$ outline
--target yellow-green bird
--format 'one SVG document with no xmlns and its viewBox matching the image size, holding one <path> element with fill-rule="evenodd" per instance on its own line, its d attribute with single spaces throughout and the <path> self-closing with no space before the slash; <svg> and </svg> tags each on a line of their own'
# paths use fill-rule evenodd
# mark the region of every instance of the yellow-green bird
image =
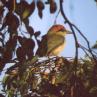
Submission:
<svg viewBox="0 0 97 97">
<path fill-rule="evenodd" d="M 36 53 L 37 55 L 41 57 L 46 56 L 58 56 L 59 55 L 62 50 L 63 52 L 64 47 L 66 42 L 65 37 L 66 34 L 72 34 L 70 31 L 66 30 L 66 29 L 63 25 L 57 24 L 58 25 L 53 25 L 49 30 L 46 35 L 43 36 L 41 41 L 39 45 L 39 47 Z"/>
</svg>

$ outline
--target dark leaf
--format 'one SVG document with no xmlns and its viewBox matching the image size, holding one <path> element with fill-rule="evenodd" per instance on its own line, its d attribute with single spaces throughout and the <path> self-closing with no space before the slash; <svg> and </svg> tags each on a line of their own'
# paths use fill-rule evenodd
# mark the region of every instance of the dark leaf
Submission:
<svg viewBox="0 0 97 97">
<path fill-rule="evenodd" d="M 18 40 L 21 45 L 23 45 L 23 43 L 25 40 L 25 38 L 23 38 L 20 36 L 18 36 Z"/>
<path fill-rule="evenodd" d="M 16 10 L 16 14 L 17 12 L 18 16 L 19 14 L 22 20 L 23 18 L 22 19 L 23 13 L 25 10 L 29 5 L 25 0 L 23 0 L 19 3 L 17 3 L 16 7 L 17 5 Z"/>
<path fill-rule="evenodd" d="M 30 60 L 33 56 L 33 50 L 35 46 L 35 44 L 33 40 L 32 39 L 28 39 L 19 37 L 19 41 L 22 47 L 23 48 L 18 48 L 17 51 L 17 54 L 19 58 L 19 53 L 18 52 L 23 51 L 21 54 L 22 57 L 26 55 L 27 55 Z M 23 56 L 22 54 L 23 52 Z M 24 58 L 23 57 L 23 59 L 24 59 Z"/>
<path fill-rule="evenodd" d="M 17 57 L 19 61 L 22 61 L 26 59 L 26 58 L 25 54 L 26 56 L 25 51 L 22 47 L 19 47 L 16 52 Z"/>
<path fill-rule="evenodd" d="M 44 7 L 44 3 L 40 0 L 38 0 L 37 3 L 37 8 L 43 10 L 45 6 Z"/>
<path fill-rule="evenodd" d="M 4 95 L 0 94 L 0 97 L 6 97 Z"/>
<path fill-rule="evenodd" d="M 0 52 L 1 54 L 4 53 L 4 48 L 0 46 Z"/>
<path fill-rule="evenodd" d="M 7 1 L 5 0 L 1 0 L 1 2 L 5 5 Z"/>
<path fill-rule="evenodd" d="M 0 42 L 3 43 L 3 40 L 4 39 L 0 38 Z"/>
<path fill-rule="evenodd" d="M 41 42 L 39 44 L 38 49 L 36 53 L 38 56 L 43 57 L 41 56 L 46 56 L 47 50 L 47 36 L 45 34 L 42 38 Z"/>
<path fill-rule="evenodd" d="M 50 0 L 48 0 L 44 3 L 46 4 L 50 4 Z"/>
<path fill-rule="evenodd" d="M 97 0 L 94 1 L 97 2 Z"/>
<path fill-rule="evenodd" d="M 13 71 L 11 70 L 16 70 L 18 68 L 19 64 L 14 64 L 14 65 L 7 69 L 6 74 L 11 74 L 9 73 Z"/>
<path fill-rule="evenodd" d="M 16 46 L 17 40 L 14 36 L 13 39 L 9 39 L 6 44 L 5 48 L 9 50 L 10 51 L 14 51 L 14 50 Z"/>
<path fill-rule="evenodd" d="M 39 10 L 38 13 L 39 17 L 42 18 L 43 16 L 42 10 Z"/>
<path fill-rule="evenodd" d="M 34 41 L 31 39 L 26 39 L 24 43 L 24 48 L 27 49 L 32 49 L 32 51 L 35 45 Z"/>
<path fill-rule="evenodd" d="M 32 49 L 28 49 L 30 50 L 27 50 L 26 54 L 27 54 L 28 59 L 31 60 L 32 59 L 34 54 Z"/>
<path fill-rule="evenodd" d="M 72 75 L 70 79 L 71 82 L 70 93 L 72 96 L 73 97 L 91 97 L 90 94 L 84 85 L 81 79 L 78 77 L 74 75 Z M 75 85 L 74 86 L 74 84 L 75 84 Z"/>
<path fill-rule="evenodd" d="M 30 12 L 29 16 L 34 12 L 35 8 L 35 4 L 34 0 L 33 1 L 30 5 Z"/>
<path fill-rule="evenodd" d="M 23 22 L 24 22 L 26 27 L 29 26 L 29 19 L 27 18 L 28 19 L 24 19 Z"/>
<path fill-rule="evenodd" d="M 57 9 L 57 5 L 56 2 L 55 2 L 52 0 L 50 0 L 50 13 L 55 13 Z"/>
<path fill-rule="evenodd" d="M 0 36 L 3 36 L 2 32 L 0 32 Z"/>
<path fill-rule="evenodd" d="M 12 58 L 12 51 L 11 51 L 7 49 L 4 53 L 3 56 L 4 63 L 5 61 L 6 63 L 9 62 Z"/>
<path fill-rule="evenodd" d="M 6 6 L 11 13 L 14 9 L 14 0 L 13 1 L 9 0 L 6 2 Z"/>
<path fill-rule="evenodd" d="M 52 95 L 56 95 L 53 97 L 57 97 L 55 96 L 60 97 L 61 97 L 61 95 L 60 90 L 61 90 L 60 86 L 53 85 L 49 83 L 45 82 L 47 83 L 44 83 L 42 88 L 46 90 L 42 93 L 48 94 L 46 93 L 48 93 Z"/>
<path fill-rule="evenodd" d="M 6 22 L 6 18 L 5 20 L 4 18 L 5 22 L 4 21 L 1 27 L 0 30 L 1 31 L 7 26 Z"/>
<path fill-rule="evenodd" d="M 4 10 L 3 6 L 0 6 L 0 23 L 2 23 L 2 18 L 4 14 Z"/>
<path fill-rule="evenodd" d="M 22 20 L 25 19 L 26 19 L 34 12 L 35 8 L 35 2 L 34 1 L 30 4 L 29 5 L 26 1 L 22 0 L 18 5 L 17 3 L 16 13 L 19 14 Z"/>
<path fill-rule="evenodd" d="M 36 38 L 38 46 L 40 45 L 41 41 L 37 39 Z"/>
<path fill-rule="evenodd" d="M 4 59 L 0 57 L 0 72 L 1 72 L 5 65 Z"/>
<path fill-rule="evenodd" d="M 26 42 L 27 38 L 19 36 L 18 38 L 19 42 L 24 49 L 26 45 L 25 44 L 25 40 Z"/>
<path fill-rule="evenodd" d="M 24 49 L 26 54 L 28 57 L 28 59 L 32 59 L 34 52 L 33 54 L 33 50 L 35 46 L 35 42 L 31 39 L 25 39 L 23 46 Z"/>
<path fill-rule="evenodd" d="M 26 97 L 38 97 L 36 96 L 31 96 L 31 94 L 27 94 L 23 96 Z"/>
<path fill-rule="evenodd" d="M 13 31 L 16 31 L 19 25 L 19 18 L 18 20 L 17 16 L 10 12 L 8 12 L 5 18 L 2 26 L 0 30 L 4 29 L 8 24 L 9 28 Z"/>
<path fill-rule="evenodd" d="M 39 0 L 37 3 L 38 13 L 38 14 L 41 19 L 43 15 L 44 3 L 43 2 Z"/>
<path fill-rule="evenodd" d="M 17 31 L 12 29 L 10 28 L 12 27 L 8 27 L 8 31 L 10 38 L 12 38 L 17 35 Z"/>
<path fill-rule="evenodd" d="M 26 26 L 28 32 L 31 36 L 34 35 L 34 29 L 30 26 Z"/>
<path fill-rule="evenodd" d="M 38 31 L 34 33 L 34 36 L 37 38 L 41 33 L 42 32 Z"/>
<path fill-rule="evenodd" d="M 23 13 L 23 17 L 22 15 L 23 19 L 29 18 L 28 17 L 34 12 L 35 8 L 35 2 L 34 1 L 29 5 L 28 5 Z"/>
<path fill-rule="evenodd" d="M 6 16 L 5 19 L 5 21 L 3 25 L 4 27 L 2 29 L 7 25 L 9 26 L 12 31 L 16 31 L 19 25 L 19 19 L 17 18 L 18 17 L 13 14 L 9 12 Z"/>
</svg>

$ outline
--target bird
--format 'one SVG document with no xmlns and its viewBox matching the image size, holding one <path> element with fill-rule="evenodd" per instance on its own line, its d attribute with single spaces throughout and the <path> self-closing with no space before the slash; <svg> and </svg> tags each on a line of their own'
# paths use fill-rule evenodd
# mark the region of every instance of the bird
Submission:
<svg viewBox="0 0 97 97">
<path fill-rule="evenodd" d="M 66 34 L 72 34 L 72 32 L 66 29 L 63 25 L 59 24 L 57 24 L 53 25 L 48 31 L 47 34 L 45 34 L 42 38 L 41 43 L 40 41 L 38 49 L 36 53 L 36 54 L 41 57 L 46 56 L 59 56 L 59 55 L 63 50 L 65 48 L 66 40 L 65 38 Z"/>
</svg>

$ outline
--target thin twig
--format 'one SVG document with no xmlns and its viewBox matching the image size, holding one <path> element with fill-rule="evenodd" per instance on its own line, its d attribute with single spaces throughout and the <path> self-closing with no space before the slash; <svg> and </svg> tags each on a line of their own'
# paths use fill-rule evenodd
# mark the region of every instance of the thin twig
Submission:
<svg viewBox="0 0 97 97">
<path fill-rule="evenodd" d="M 80 44 L 79 43 L 80 48 L 82 48 L 89 52 L 90 54 L 90 50 L 86 48 Z M 95 54 L 97 54 L 95 51 L 91 51 Z M 96 57 L 96 56 L 95 55 L 95 57 Z"/>
<path fill-rule="evenodd" d="M 74 68 L 75 66 L 75 72 L 76 70 L 77 65 L 76 67 L 77 63 L 78 65 L 78 43 L 76 35 L 71 22 L 69 21 L 64 12 L 63 7 L 63 0 L 60 0 L 60 11 L 65 21 L 65 24 L 66 22 L 69 26 L 73 34 L 75 41 L 76 50 L 75 53 L 74 66 L 75 64 Z"/>
<path fill-rule="evenodd" d="M 57 19 L 60 12 L 60 8 L 55 18 L 54 24 L 56 24 Z"/>
<path fill-rule="evenodd" d="M 87 43 L 89 50 L 89 51 L 91 54 L 94 60 L 96 60 L 94 54 L 92 52 L 89 41 L 88 40 L 77 27 L 73 24 L 72 25 L 80 34 L 85 40 Z"/>
<path fill-rule="evenodd" d="M 91 54 L 95 63 L 95 66 L 97 64 L 97 60 L 94 54 L 93 53 L 92 48 L 91 50 L 90 44 L 88 40 L 76 26 L 69 21 L 65 14 L 63 10 L 63 3 L 62 5 L 63 1 L 64 0 L 60 0 L 60 7 L 61 13 L 65 21 L 65 23 L 67 23 L 70 27 L 72 31 L 75 41 L 76 50 L 75 57 L 76 62 L 74 63 L 79 63 L 77 62 L 78 56 L 78 42 L 74 29 L 75 28 L 78 32 L 85 40 L 87 42 L 88 48 L 89 53 Z"/>
</svg>

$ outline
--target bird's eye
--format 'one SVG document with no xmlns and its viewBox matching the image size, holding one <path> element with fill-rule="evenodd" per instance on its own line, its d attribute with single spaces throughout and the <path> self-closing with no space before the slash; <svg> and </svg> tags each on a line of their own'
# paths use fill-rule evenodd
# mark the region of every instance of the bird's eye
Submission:
<svg viewBox="0 0 97 97">
<path fill-rule="evenodd" d="M 67 30 L 63 29 L 61 31 L 63 32 Z"/>
<path fill-rule="evenodd" d="M 64 29 L 60 29 L 59 31 L 63 32 L 67 30 Z"/>
</svg>

